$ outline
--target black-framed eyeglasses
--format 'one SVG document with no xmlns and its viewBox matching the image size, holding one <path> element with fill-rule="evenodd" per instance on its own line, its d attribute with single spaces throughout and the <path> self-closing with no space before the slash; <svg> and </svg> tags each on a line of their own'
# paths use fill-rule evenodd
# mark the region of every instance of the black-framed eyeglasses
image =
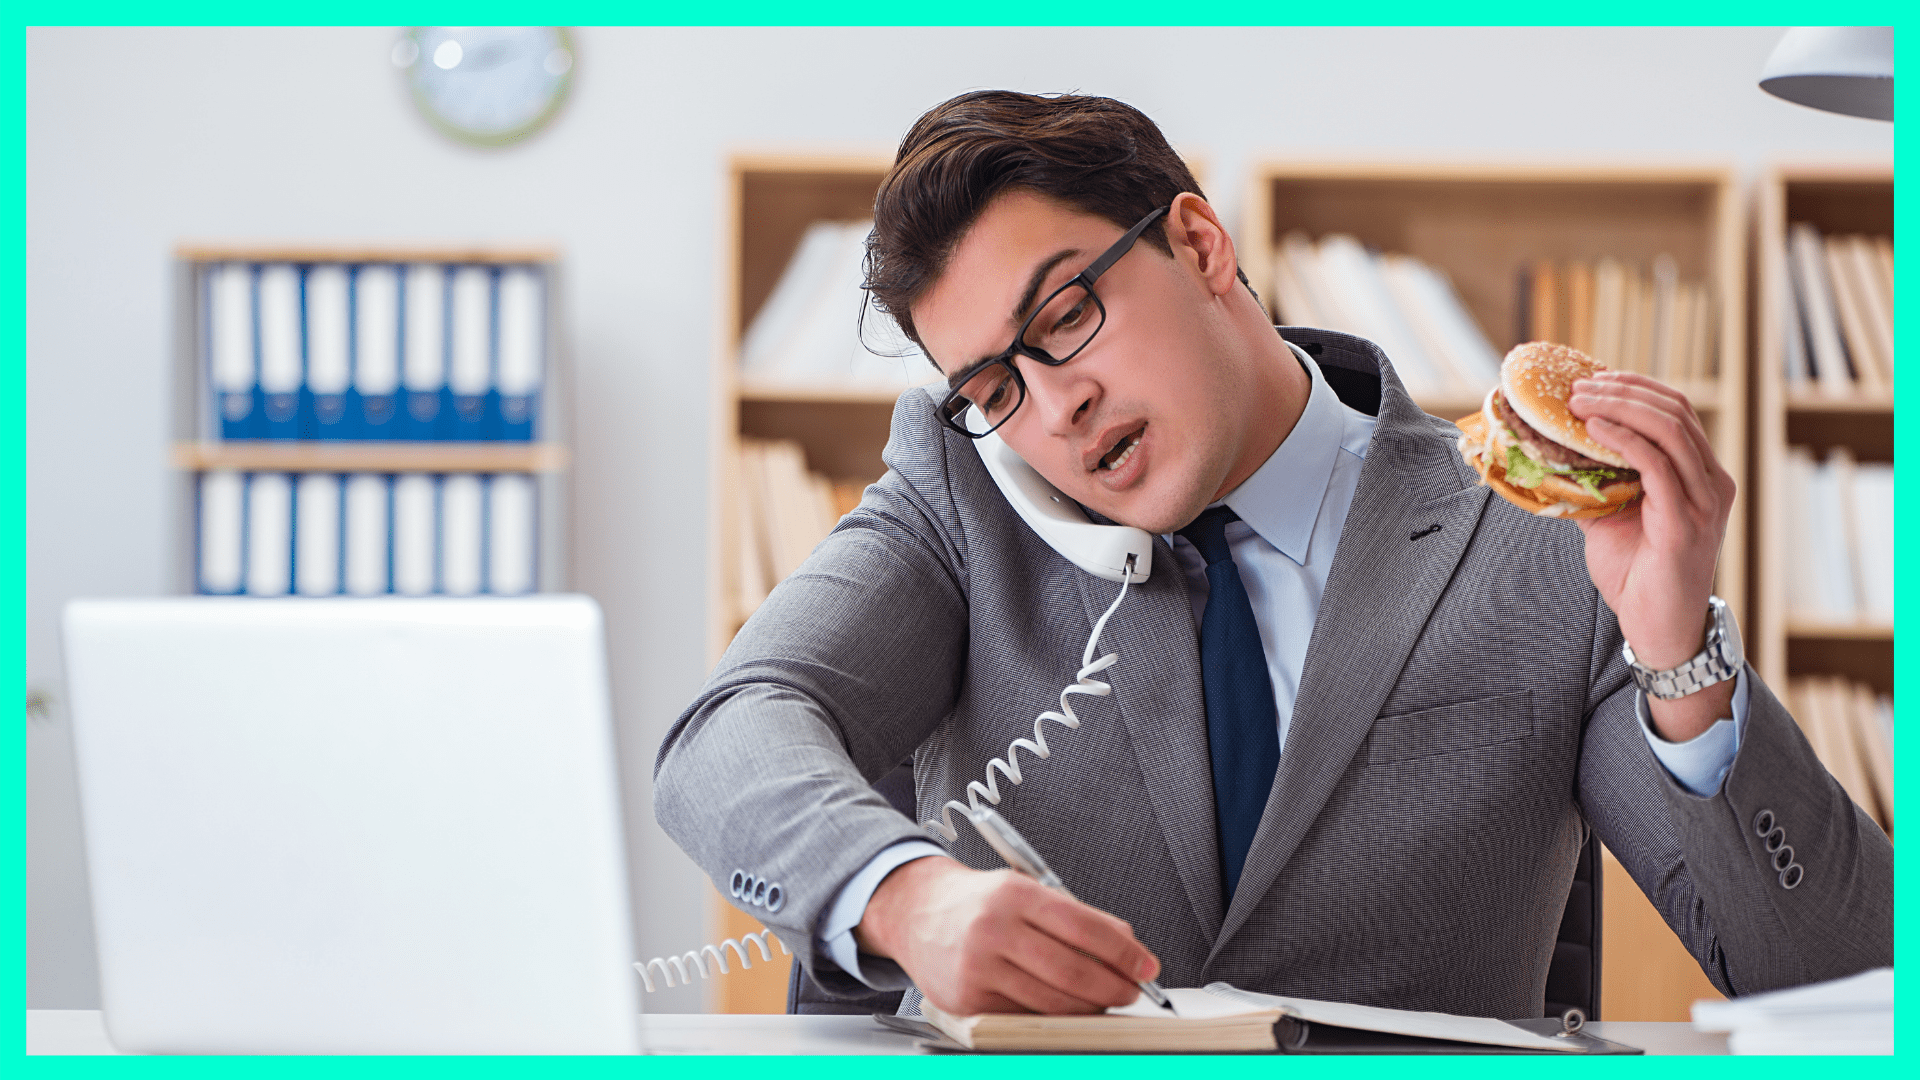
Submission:
<svg viewBox="0 0 1920 1080">
<path fill-rule="evenodd" d="M 1026 384 L 1013 360 L 1019 354 L 1049 366 L 1061 366 L 1084 350 L 1105 323 L 1106 311 L 1093 286 L 1098 278 L 1126 254 L 1149 226 L 1171 210 L 1164 206 L 1148 214 L 1076 276 L 1049 294 L 1027 318 L 1005 351 L 955 374 L 949 381 L 952 388 L 940 406 L 941 421 L 959 434 L 978 439 L 1003 425 L 1018 409 L 1026 397 Z M 977 417 L 970 428 L 966 415 L 971 408 Z"/>
</svg>

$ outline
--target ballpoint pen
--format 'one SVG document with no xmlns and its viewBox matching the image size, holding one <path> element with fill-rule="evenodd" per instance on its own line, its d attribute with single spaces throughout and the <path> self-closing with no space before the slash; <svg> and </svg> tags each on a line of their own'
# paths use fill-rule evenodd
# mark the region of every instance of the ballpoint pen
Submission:
<svg viewBox="0 0 1920 1080">
<path fill-rule="evenodd" d="M 981 807 L 968 813 L 976 828 L 1011 867 L 1045 887 L 1072 898 L 1072 894 L 1044 860 L 1009 822 L 990 807 Z M 1170 1010 L 1174 1007 L 1162 988 L 1154 980 L 1136 980 L 1136 984 L 1145 996 L 1156 1005 Z"/>
</svg>

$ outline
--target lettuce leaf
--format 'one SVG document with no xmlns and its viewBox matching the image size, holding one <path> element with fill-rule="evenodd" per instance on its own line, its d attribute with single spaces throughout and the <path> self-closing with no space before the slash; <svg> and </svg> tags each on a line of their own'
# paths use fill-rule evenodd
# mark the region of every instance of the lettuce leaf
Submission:
<svg viewBox="0 0 1920 1080">
<path fill-rule="evenodd" d="M 1525 454 L 1519 446 L 1509 444 L 1507 453 L 1506 479 L 1517 487 L 1530 488 L 1538 487 L 1544 480 L 1548 470 Z"/>
<path fill-rule="evenodd" d="M 1618 479 L 1619 471 L 1611 468 L 1595 469 L 1581 469 L 1540 463 L 1531 458 L 1516 444 L 1509 444 L 1507 450 L 1506 479 L 1515 486 L 1531 489 L 1539 486 L 1549 474 L 1559 475 L 1576 483 L 1582 490 L 1595 499 L 1602 498 L 1600 486 Z"/>
</svg>

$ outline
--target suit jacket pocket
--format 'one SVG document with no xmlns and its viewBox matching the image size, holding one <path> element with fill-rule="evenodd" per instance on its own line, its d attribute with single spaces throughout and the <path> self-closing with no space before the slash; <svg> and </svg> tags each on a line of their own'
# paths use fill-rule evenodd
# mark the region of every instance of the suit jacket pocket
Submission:
<svg viewBox="0 0 1920 1080">
<path fill-rule="evenodd" d="M 1521 690 L 1462 703 L 1375 718 L 1363 749 L 1365 763 L 1373 765 L 1410 760 L 1524 739 L 1533 734 L 1534 726 L 1532 690 Z"/>
</svg>

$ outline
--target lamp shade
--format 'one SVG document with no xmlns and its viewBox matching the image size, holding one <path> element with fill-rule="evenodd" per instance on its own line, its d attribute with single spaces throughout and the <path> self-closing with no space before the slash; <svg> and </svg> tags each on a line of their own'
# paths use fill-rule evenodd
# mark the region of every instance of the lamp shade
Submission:
<svg viewBox="0 0 1920 1080">
<path fill-rule="evenodd" d="M 1894 120 L 1894 31 L 1892 27 L 1794 27 L 1787 32 L 1768 59 L 1759 84 L 1762 89 L 1788 101 L 1818 109 L 1858 117 L 1890 121 Z"/>
</svg>

